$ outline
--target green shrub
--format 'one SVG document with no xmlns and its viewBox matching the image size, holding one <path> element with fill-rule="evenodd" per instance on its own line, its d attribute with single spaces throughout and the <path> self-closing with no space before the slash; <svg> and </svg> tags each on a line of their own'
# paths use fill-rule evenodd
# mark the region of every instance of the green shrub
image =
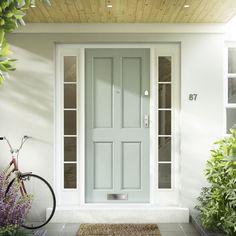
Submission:
<svg viewBox="0 0 236 236">
<path fill-rule="evenodd" d="M 236 235 L 236 129 L 230 129 L 232 135 L 214 143 L 217 144 L 217 149 L 211 151 L 211 158 L 207 162 L 205 174 L 210 185 L 209 187 L 204 187 L 201 192 L 199 199 L 199 205 L 195 207 L 200 211 L 200 220 L 203 227 L 211 231 L 223 232 L 230 236 Z"/>
</svg>

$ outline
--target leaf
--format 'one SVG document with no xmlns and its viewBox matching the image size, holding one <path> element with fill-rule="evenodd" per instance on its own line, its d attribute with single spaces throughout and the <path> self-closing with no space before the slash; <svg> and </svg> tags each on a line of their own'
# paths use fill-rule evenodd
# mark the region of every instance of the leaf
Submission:
<svg viewBox="0 0 236 236">
<path fill-rule="evenodd" d="M 17 0 L 17 6 L 18 8 L 22 8 L 25 4 L 25 0 Z"/>
<path fill-rule="evenodd" d="M 12 53 L 9 49 L 9 45 L 7 44 L 5 39 L 4 38 L 2 45 L 0 46 L 2 46 L 0 50 L 0 56 L 3 57 L 7 58 L 9 54 L 13 54 Z"/>
<path fill-rule="evenodd" d="M 4 77 L 2 73 L 1 74 L 1 69 L 0 71 L 0 86 L 2 84 L 5 78 Z"/>
<path fill-rule="evenodd" d="M 15 62 L 19 60 L 15 59 L 12 58 L 7 60 L 10 62 Z"/>
<path fill-rule="evenodd" d="M 19 10 L 18 10 L 14 13 L 14 17 L 18 20 L 23 18 L 24 15 L 25 17 L 25 13 L 23 11 Z"/>
<path fill-rule="evenodd" d="M 2 44 L 4 39 L 5 33 L 3 29 L 0 29 L 0 48 Z"/>
<path fill-rule="evenodd" d="M 23 19 L 18 19 L 17 21 L 21 26 L 25 26 L 26 25 Z"/>
<path fill-rule="evenodd" d="M 17 27 L 16 20 L 10 19 L 11 20 L 7 21 L 4 28 L 5 32 L 13 32 L 16 28 Z"/>
<path fill-rule="evenodd" d="M 7 68 L 2 64 L 0 62 L 0 70 L 4 72 L 7 72 Z"/>
</svg>

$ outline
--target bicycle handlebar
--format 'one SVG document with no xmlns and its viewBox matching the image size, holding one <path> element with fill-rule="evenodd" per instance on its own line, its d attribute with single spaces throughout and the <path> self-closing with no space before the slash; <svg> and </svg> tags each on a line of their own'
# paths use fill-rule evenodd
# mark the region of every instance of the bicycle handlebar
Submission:
<svg viewBox="0 0 236 236">
<path fill-rule="evenodd" d="M 13 155 L 14 152 L 18 154 L 22 147 L 25 142 L 30 138 L 32 138 L 32 137 L 25 135 L 24 135 L 21 140 L 21 143 L 18 149 L 13 149 L 11 145 L 9 140 L 4 136 L 2 137 L 1 135 L 0 140 L 5 140 L 7 143 L 10 149 L 10 151 Z"/>
</svg>

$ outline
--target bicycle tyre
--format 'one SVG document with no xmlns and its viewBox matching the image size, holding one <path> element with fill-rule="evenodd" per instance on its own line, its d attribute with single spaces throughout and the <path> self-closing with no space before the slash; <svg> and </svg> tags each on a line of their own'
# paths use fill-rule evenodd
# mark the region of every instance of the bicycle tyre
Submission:
<svg viewBox="0 0 236 236">
<path fill-rule="evenodd" d="M 51 186 L 45 179 L 40 176 L 34 174 L 28 173 L 26 174 L 21 174 L 20 177 L 23 181 L 24 183 L 24 185 L 26 180 L 30 180 L 33 178 L 37 179 L 37 181 L 42 181 L 41 183 L 45 184 L 46 188 L 48 189 L 52 199 L 52 209 L 51 213 L 45 221 L 38 223 L 40 224 L 35 225 L 31 224 L 31 225 L 22 224 L 21 226 L 27 229 L 37 229 L 42 227 L 46 225 L 52 218 L 55 212 L 56 206 L 56 199 L 55 194 Z M 7 188 L 6 193 L 7 195 L 7 193 L 16 179 L 18 178 L 16 177 L 17 178 L 12 179 Z M 29 192 L 26 193 L 28 194 L 32 194 Z M 27 191 L 27 189 L 25 190 Z"/>
</svg>

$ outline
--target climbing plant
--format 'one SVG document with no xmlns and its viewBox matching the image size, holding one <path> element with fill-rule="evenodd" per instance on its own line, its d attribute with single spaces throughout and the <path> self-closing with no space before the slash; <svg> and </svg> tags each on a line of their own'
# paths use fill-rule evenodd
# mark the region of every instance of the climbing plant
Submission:
<svg viewBox="0 0 236 236">
<path fill-rule="evenodd" d="M 10 56 L 12 53 L 9 48 L 9 46 L 6 39 L 6 33 L 13 32 L 19 25 L 23 25 L 25 24 L 23 18 L 26 14 L 27 9 L 36 5 L 37 1 L 43 2 L 49 5 L 50 5 L 50 1 L 48 0 L 2 0 L 4 1 L 0 1 L 0 84 L 2 83 L 8 74 L 9 71 L 13 71 L 16 69 L 15 62 L 16 60 L 11 58 Z"/>
</svg>

